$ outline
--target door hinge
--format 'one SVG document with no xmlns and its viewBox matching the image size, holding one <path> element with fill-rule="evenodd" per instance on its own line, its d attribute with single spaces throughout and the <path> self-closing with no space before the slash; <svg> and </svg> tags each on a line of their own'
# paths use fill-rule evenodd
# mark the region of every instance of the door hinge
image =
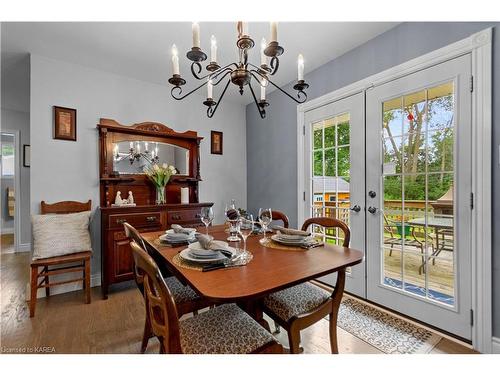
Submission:
<svg viewBox="0 0 500 375">
<path fill-rule="evenodd" d="M 474 84 L 474 78 L 471 74 L 470 81 L 470 92 L 473 92 Z"/>
<path fill-rule="evenodd" d="M 474 193 L 471 192 L 470 197 L 470 208 L 473 209 L 474 207 Z"/>
<path fill-rule="evenodd" d="M 303 201 L 307 200 L 306 199 L 306 193 L 307 192 L 303 191 Z"/>
<path fill-rule="evenodd" d="M 470 325 L 473 326 L 474 324 L 474 312 L 471 308 L 470 313 Z"/>
<path fill-rule="evenodd" d="M 305 137 L 305 125 L 303 125 L 303 134 Z"/>
</svg>

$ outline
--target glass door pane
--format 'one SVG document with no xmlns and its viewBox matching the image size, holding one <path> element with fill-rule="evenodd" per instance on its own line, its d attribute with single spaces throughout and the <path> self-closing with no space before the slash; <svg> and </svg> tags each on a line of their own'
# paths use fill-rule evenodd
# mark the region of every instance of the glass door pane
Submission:
<svg viewBox="0 0 500 375">
<path fill-rule="evenodd" d="M 384 219 L 381 224 L 383 237 L 381 252 L 382 281 L 385 285 L 396 288 L 419 297 L 454 306 L 456 298 L 455 292 L 454 229 L 454 197 L 453 190 L 455 133 L 454 128 L 455 97 L 454 81 L 445 83 L 397 97 L 383 102 L 383 129 L 382 134 L 383 156 L 383 213 Z"/>
</svg>

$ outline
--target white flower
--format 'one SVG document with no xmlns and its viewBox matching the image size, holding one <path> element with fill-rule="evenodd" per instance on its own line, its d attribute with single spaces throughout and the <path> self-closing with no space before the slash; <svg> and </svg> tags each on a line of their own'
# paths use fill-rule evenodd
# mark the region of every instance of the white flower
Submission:
<svg viewBox="0 0 500 375">
<path fill-rule="evenodd" d="M 163 163 L 162 166 L 163 169 L 167 169 L 168 168 L 168 164 L 167 163 Z"/>
</svg>

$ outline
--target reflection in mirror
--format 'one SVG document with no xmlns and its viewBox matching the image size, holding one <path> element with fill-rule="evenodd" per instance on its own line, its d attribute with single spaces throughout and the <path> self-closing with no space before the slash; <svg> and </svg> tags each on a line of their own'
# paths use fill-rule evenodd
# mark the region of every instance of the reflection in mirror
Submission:
<svg viewBox="0 0 500 375">
<path fill-rule="evenodd" d="M 131 142 L 127 141 L 123 141 L 114 144 L 113 153 L 113 170 L 122 174 L 144 174 L 144 168 L 152 164 L 161 164 L 165 163 L 176 166 L 178 174 L 183 175 L 189 175 L 189 150 L 175 145 L 165 143 L 136 141 Z"/>
</svg>

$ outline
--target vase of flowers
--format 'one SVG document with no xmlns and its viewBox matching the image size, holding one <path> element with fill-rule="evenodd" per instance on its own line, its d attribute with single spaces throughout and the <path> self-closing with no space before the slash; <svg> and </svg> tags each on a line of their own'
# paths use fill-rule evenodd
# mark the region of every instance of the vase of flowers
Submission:
<svg viewBox="0 0 500 375">
<path fill-rule="evenodd" d="M 176 169 L 173 165 L 169 165 L 165 163 L 160 166 L 157 164 L 152 165 L 151 167 L 145 167 L 144 171 L 149 180 L 155 185 L 156 189 L 156 204 L 158 205 L 166 203 L 165 186 L 169 181 L 171 176 L 177 173 Z"/>
</svg>

